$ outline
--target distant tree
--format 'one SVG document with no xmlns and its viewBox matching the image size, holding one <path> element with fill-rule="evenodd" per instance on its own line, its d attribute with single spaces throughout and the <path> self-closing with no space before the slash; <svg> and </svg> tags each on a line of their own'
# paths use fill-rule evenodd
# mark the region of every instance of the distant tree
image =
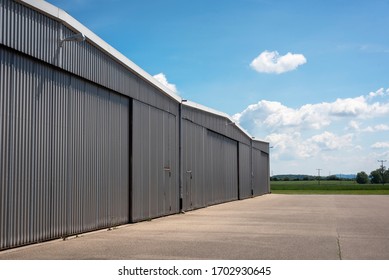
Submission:
<svg viewBox="0 0 389 280">
<path fill-rule="evenodd" d="M 389 183 L 389 169 L 387 170 L 385 170 L 384 173 L 383 177 L 384 181 L 384 183 Z"/>
<path fill-rule="evenodd" d="M 364 184 L 368 183 L 369 179 L 368 180 L 368 175 L 363 171 L 362 171 L 358 173 L 357 172 L 356 181 L 359 184 Z"/>
<path fill-rule="evenodd" d="M 382 183 L 382 174 L 381 169 L 379 169 L 372 171 L 370 174 L 370 180 L 372 184 L 378 184 Z"/>
<path fill-rule="evenodd" d="M 282 180 L 285 181 L 289 181 L 290 180 L 289 177 L 286 177 Z"/>
<path fill-rule="evenodd" d="M 327 180 L 335 181 L 340 179 L 335 175 L 331 175 L 327 177 Z"/>
</svg>

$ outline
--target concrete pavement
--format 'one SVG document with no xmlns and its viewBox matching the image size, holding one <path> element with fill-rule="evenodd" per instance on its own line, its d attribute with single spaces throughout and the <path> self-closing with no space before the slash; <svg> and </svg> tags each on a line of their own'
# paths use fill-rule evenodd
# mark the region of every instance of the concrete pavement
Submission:
<svg viewBox="0 0 389 280">
<path fill-rule="evenodd" d="M 0 259 L 116 259 L 273 259 L 277 260 L 288 259 L 308 260 L 323 259 L 380 259 L 389 260 L 389 196 L 329 195 L 281 195 L 271 194 L 255 198 L 222 204 L 181 214 L 155 219 L 151 221 L 125 225 L 110 231 L 102 230 L 73 237 L 65 241 L 57 240 L 13 249 L 0 252 Z"/>
</svg>

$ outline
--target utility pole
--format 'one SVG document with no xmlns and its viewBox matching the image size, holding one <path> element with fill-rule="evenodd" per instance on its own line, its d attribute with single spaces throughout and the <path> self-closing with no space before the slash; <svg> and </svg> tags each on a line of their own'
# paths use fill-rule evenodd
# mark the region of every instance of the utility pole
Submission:
<svg viewBox="0 0 389 280">
<path fill-rule="evenodd" d="M 318 172 L 318 185 L 320 185 L 320 171 L 323 169 L 316 169 Z"/>
<path fill-rule="evenodd" d="M 381 171 L 382 175 L 381 173 L 382 177 L 382 185 L 386 184 L 385 183 L 384 176 L 384 167 L 383 163 L 387 161 L 388 160 L 378 160 L 378 162 L 381 162 Z"/>
</svg>

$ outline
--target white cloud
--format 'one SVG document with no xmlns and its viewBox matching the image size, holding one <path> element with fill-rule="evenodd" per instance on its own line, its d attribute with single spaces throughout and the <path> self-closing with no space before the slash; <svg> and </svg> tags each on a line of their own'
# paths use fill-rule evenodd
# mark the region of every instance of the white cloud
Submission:
<svg viewBox="0 0 389 280">
<path fill-rule="evenodd" d="M 380 125 L 375 125 L 374 128 L 375 131 L 389 131 L 389 126 L 384 124 L 378 124 Z"/>
<path fill-rule="evenodd" d="M 388 95 L 389 95 L 389 89 L 387 89 L 381 88 L 374 92 L 370 92 L 368 95 L 368 99 L 369 97 L 370 99 L 378 96 L 382 97 Z"/>
<path fill-rule="evenodd" d="M 342 119 L 346 120 L 352 118 L 349 124 L 353 129 L 358 130 L 360 125 L 355 119 L 366 119 L 389 115 L 389 103 L 370 103 L 368 99 L 363 96 L 353 98 L 339 99 L 330 103 L 326 102 L 314 104 L 307 104 L 296 109 L 288 107 L 278 102 L 262 100 L 255 104 L 250 105 L 242 112 L 234 115 L 234 119 L 249 130 L 257 128 L 265 128 L 272 132 L 291 128 L 299 130 L 308 129 L 318 130 L 331 125 L 334 121 L 338 121 Z M 378 125 L 372 128 L 375 131 L 384 130 L 388 129 L 388 125 Z M 255 130 L 250 131 L 255 132 Z"/>
<path fill-rule="evenodd" d="M 164 73 L 160 73 L 153 76 L 156 80 L 169 89 L 175 93 L 178 94 L 178 91 L 175 84 L 173 84 L 169 83 Z"/>
<path fill-rule="evenodd" d="M 326 131 L 324 132 L 305 139 L 305 135 L 299 132 L 283 133 L 272 133 L 265 137 L 265 141 L 268 141 L 274 148 L 273 152 L 276 159 L 306 159 L 316 157 L 321 151 L 334 151 L 346 148 L 360 149 L 360 147 L 353 147 L 352 142 L 353 138 L 353 134 L 349 134 L 338 136 L 331 132 Z"/>
<path fill-rule="evenodd" d="M 277 159 L 287 160 L 298 159 L 306 159 L 311 157 L 317 154 L 318 150 L 316 145 L 312 145 L 303 140 L 301 133 L 297 132 L 290 133 L 273 133 L 265 137 L 265 141 L 268 141 L 274 148 L 272 151 L 273 156 Z"/>
<path fill-rule="evenodd" d="M 357 132 L 376 132 L 389 131 L 389 126 L 385 124 L 379 124 L 372 126 L 368 126 L 364 128 L 361 128 L 361 123 L 354 120 L 353 120 L 349 122 L 347 129 L 356 131 Z"/>
<path fill-rule="evenodd" d="M 257 57 L 251 62 L 250 66 L 258 72 L 265 73 L 275 73 L 279 74 L 290 71 L 295 70 L 299 66 L 305 64 L 307 61 L 303 54 L 293 54 L 289 52 L 285 56 L 280 56 L 277 51 L 268 52 L 270 51 L 264 51 Z"/>
<path fill-rule="evenodd" d="M 370 146 L 373 148 L 378 149 L 382 149 L 389 148 L 389 142 L 377 142 L 372 145 Z"/>
<path fill-rule="evenodd" d="M 382 152 L 387 151 L 381 149 L 388 148 L 389 142 L 378 142 L 373 145 L 375 136 L 386 140 L 389 136 L 389 124 L 387 120 L 389 116 L 389 101 L 387 96 L 376 103 L 372 94 L 350 98 L 339 98 L 331 102 L 323 102 L 305 105 L 295 108 L 287 106 L 281 102 L 262 100 L 257 103 L 249 105 L 246 109 L 234 115 L 234 120 L 258 139 L 263 139 L 275 148 L 271 150 L 272 167 L 276 174 L 280 172 L 296 172 L 318 168 L 330 169 L 334 172 L 344 172 L 348 170 L 360 171 L 364 168 L 373 164 L 377 157 L 383 157 Z M 358 160 L 357 155 L 366 155 L 366 160 Z M 378 90 L 377 97 L 383 92 L 387 92 L 387 90 Z M 368 160 L 371 154 L 375 155 L 374 160 Z M 374 154 L 372 149 L 376 150 Z"/>
<path fill-rule="evenodd" d="M 310 142 L 316 145 L 322 150 L 338 150 L 346 147 L 350 147 L 352 146 L 353 134 L 347 134 L 342 136 L 338 136 L 333 133 L 326 131 L 321 134 L 316 135 L 307 140 Z"/>
</svg>

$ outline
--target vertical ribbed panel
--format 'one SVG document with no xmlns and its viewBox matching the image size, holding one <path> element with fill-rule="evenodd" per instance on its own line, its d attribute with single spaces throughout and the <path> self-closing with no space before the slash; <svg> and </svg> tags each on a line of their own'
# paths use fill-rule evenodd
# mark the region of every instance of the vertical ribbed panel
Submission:
<svg viewBox="0 0 389 280">
<path fill-rule="evenodd" d="M 183 206 L 184 210 L 189 210 L 238 199 L 238 142 L 219 134 L 208 130 L 184 119 L 182 123 L 183 180 Z M 250 181 L 249 175 L 244 182 Z M 244 154 L 241 156 L 248 156 Z"/>
<path fill-rule="evenodd" d="M 51 225 L 51 237 L 66 235 L 67 217 L 67 205 L 69 198 L 67 197 L 68 179 L 68 124 L 68 101 L 70 82 L 70 76 L 56 71 L 53 74 L 52 99 L 52 166 L 52 171 L 51 184 L 52 188 L 51 205 L 51 217 L 50 221 Z"/>
<path fill-rule="evenodd" d="M 10 181 L 10 167 L 9 160 L 10 162 L 11 144 L 10 139 L 11 131 L 10 123 L 12 106 L 11 99 L 13 71 L 12 70 L 12 58 L 9 53 L 3 52 L 0 48 L 0 74 L 1 72 L 0 81 L 0 249 L 6 247 L 9 243 L 11 238 L 9 234 L 8 229 L 10 207 L 12 206 L 13 202 L 8 199 L 8 195 L 11 190 L 9 189 Z"/>
<path fill-rule="evenodd" d="M 0 0 L 0 44 L 3 44 L 3 35 L 5 32 L 4 30 L 5 26 L 3 18 L 3 13 L 4 7 L 3 9 L 4 3 L 4 1 L 8 1 L 6 0 Z"/>
<path fill-rule="evenodd" d="M 34 57 L 47 63 L 54 65 L 90 81 L 101 85 L 114 91 L 150 104 L 172 113 L 176 115 L 178 111 L 178 105 L 176 101 L 168 97 L 160 90 L 146 82 L 110 56 L 89 41 L 81 42 L 67 41 L 60 45 L 60 40 L 75 34 L 75 31 L 70 29 L 61 23 L 22 4 L 9 0 L 1 0 L 0 13 L 0 42 L 5 45 L 16 50 Z M 143 91 L 148 94 L 140 94 L 140 85 Z"/>
<path fill-rule="evenodd" d="M 21 4 L 10 0 L 3 0 L 2 27 L 2 32 L 3 36 L 2 43 L 5 45 L 49 63 L 52 63 L 58 50 L 59 44 L 59 32 L 58 32 L 60 24 L 56 21 Z"/>
<path fill-rule="evenodd" d="M 264 194 L 269 193 L 269 161 L 268 154 L 265 153 L 255 148 L 252 149 L 253 163 L 253 188 L 254 194 L 255 196 Z"/>
<path fill-rule="evenodd" d="M 138 221 L 170 214 L 179 212 L 178 201 L 179 196 L 178 187 L 178 168 L 177 125 L 175 116 L 140 102 L 134 101 L 133 104 L 133 169 L 132 176 L 133 180 L 132 185 L 132 221 Z"/>
<path fill-rule="evenodd" d="M 252 196 L 251 177 L 251 153 L 250 146 L 240 143 L 239 144 L 239 199 L 242 199 L 247 198 Z"/>
<path fill-rule="evenodd" d="M 209 186 L 207 190 L 207 204 L 210 205 L 229 201 L 238 199 L 238 147 L 237 142 L 214 132 L 208 130 L 207 132 L 205 149 L 206 185 Z"/>
<path fill-rule="evenodd" d="M 261 150 L 260 159 L 260 195 L 265 194 L 270 192 L 270 184 L 269 180 L 270 176 L 269 163 L 269 155 L 266 153 L 262 151 Z"/>
<path fill-rule="evenodd" d="M 227 137 L 232 139 L 243 143 L 250 146 L 250 138 L 237 127 L 233 125 L 230 120 L 222 116 L 217 115 L 195 108 L 188 106 L 183 103 L 182 110 L 182 118 L 190 121 L 208 129 L 216 132 Z"/>
<path fill-rule="evenodd" d="M 209 186 L 205 184 L 205 157 L 204 138 L 206 134 L 206 129 L 200 126 L 185 120 L 182 120 L 182 138 L 183 168 L 183 210 L 189 210 L 204 207 L 207 205 L 205 195 L 205 188 Z"/>
<path fill-rule="evenodd" d="M 130 119 L 128 98 L 117 95 L 109 91 L 48 67 L 4 49 L 0 48 L 1 69 L 0 98 L 0 156 L 0 249 L 2 249 L 123 223 L 129 222 L 129 123 Z"/>
</svg>

